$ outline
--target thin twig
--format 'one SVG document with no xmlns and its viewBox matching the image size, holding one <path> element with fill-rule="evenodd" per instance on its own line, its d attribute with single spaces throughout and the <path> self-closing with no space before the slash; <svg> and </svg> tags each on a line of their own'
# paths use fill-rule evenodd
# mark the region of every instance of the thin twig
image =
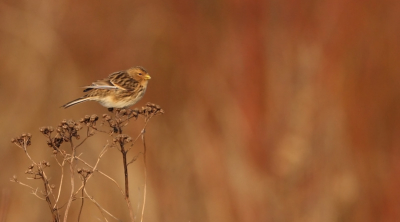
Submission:
<svg viewBox="0 0 400 222">
<path fill-rule="evenodd" d="M 131 161 L 126 164 L 128 165 L 136 161 L 141 153 L 142 154 L 144 153 L 140 152 L 135 156 L 133 157 Z"/>
<path fill-rule="evenodd" d="M 41 173 L 43 184 L 44 182 L 45 192 L 45 196 L 46 202 L 47 202 L 51 213 L 53 217 L 53 221 L 59 221 L 59 214 L 55 204 L 55 207 L 52 207 L 52 204 L 49 196 L 50 194 L 54 197 L 52 198 L 55 199 L 55 197 L 49 184 L 47 177 L 44 172 L 43 169 L 38 167 L 39 169 L 40 175 Z"/>
<path fill-rule="evenodd" d="M 70 173 L 71 173 L 70 177 L 71 187 L 71 191 L 69 199 L 67 205 L 64 215 L 64 222 L 67 222 L 68 212 L 69 214 L 69 209 L 73 200 L 74 196 L 73 197 L 75 184 L 74 179 L 74 175 L 75 165 L 74 161 L 75 157 L 75 151 L 76 151 L 73 145 L 72 138 L 72 136 L 70 136 L 69 140 L 71 145 L 72 151 L 72 156 L 70 162 Z"/>
<path fill-rule="evenodd" d="M 43 198 L 37 195 L 37 192 L 38 188 L 36 188 L 36 189 L 32 187 L 17 180 L 12 180 L 10 181 L 15 182 L 23 186 L 30 188 L 33 195 L 42 200 L 45 201 L 45 198 Z"/>
<path fill-rule="evenodd" d="M 55 208 L 59 200 L 61 193 L 63 181 L 64 171 L 64 167 L 63 169 L 65 162 L 65 161 L 64 159 L 61 165 L 60 164 L 61 170 L 61 175 L 59 188 L 57 198 L 56 197 L 54 208 Z"/>
<path fill-rule="evenodd" d="M 34 191 L 32 191 L 32 194 L 36 196 L 38 198 L 44 201 L 47 199 L 40 197 L 37 193 L 38 190 L 37 189 Z"/>
<path fill-rule="evenodd" d="M 104 211 L 106 213 L 113 218 L 118 221 L 122 221 L 116 217 L 103 208 L 96 200 L 87 193 L 86 189 L 84 189 L 84 191 L 86 195 L 89 199 L 90 200 L 98 207 L 103 216 L 106 221 L 108 221 L 104 215 L 103 214 Z"/>
<path fill-rule="evenodd" d="M 84 203 L 84 189 L 86 188 L 84 188 L 86 184 L 86 179 L 84 179 L 83 183 L 82 196 L 82 200 L 81 205 L 78 216 L 78 222 L 80 221 L 80 219 Z"/>
<path fill-rule="evenodd" d="M 24 151 L 27 156 L 34 165 L 37 165 L 35 161 L 32 159 L 27 151 L 27 141 L 25 137 L 24 139 L 24 143 L 23 147 L 21 147 Z"/>
<path fill-rule="evenodd" d="M 143 222 L 144 212 L 146 199 L 147 185 L 147 169 L 146 156 L 147 150 L 145 140 L 145 128 L 143 128 L 141 135 L 142 135 L 143 147 L 144 148 L 143 152 L 144 170 L 144 185 L 143 202 L 141 216 L 141 222 Z"/>
<path fill-rule="evenodd" d="M 97 172 L 99 173 L 113 182 L 114 182 L 114 183 L 119 189 L 122 194 L 123 195 L 124 195 L 124 191 L 123 190 L 116 181 L 116 180 L 109 176 L 103 172 L 97 169 L 96 169 L 92 171 Z M 77 156 L 77 160 L 81 161 L 83 163 L 89 167 L 93 169 L 95 168 L 82 159 L 78 157 Z"/>
<path fill-rule="evenodd" d="M 13 182 L 15 182 L 23 186 L 25 186 L 29 188 L 33 191 L 36 190 L 34 188 L 17 180 L 13 179 L 10 180 Z"/>
<path fill-rule="evenodd" d="M 103 148 L 103 149 L 100 153 L 96 162 L 95 166 L 92 166 L 84 160 L 79 157 L 76 157 L 76 159 L 80 161 L 86 165 L 87 166 L 91 168 L 93 172 L 97 172 L 104 176 L 113 182 L 119 189 L 122 195 L 124 195 L 124 191 L 123 190 L 116 181 L 116 180 L 109 176 L 103 172 L 97 169 L 99 162 L 103 155 L 108 151 L 109 147 L 109 143 L 107 143 Z M 89 180 L 90 178 L 93 174 L 92 174 L 86 179 Z M 79 188 L 79 189 L 80 190 L 82 187 Z"/>
<path fill-rule="evenodd" d="M 120 142 L 122 157 L 123 155 L 123 164 L 124 170 L 125 188 L 125 199 L 127 203 L 131 219 L 132 222 L 134 221 L 134 217 L 132 208 L 129 196 L 129 179 L 128 175 L 127 160 L 126 155 L 127 157 L 127 153 L 124 149 L 124 145 L 121 143 Z"/>
</svg>

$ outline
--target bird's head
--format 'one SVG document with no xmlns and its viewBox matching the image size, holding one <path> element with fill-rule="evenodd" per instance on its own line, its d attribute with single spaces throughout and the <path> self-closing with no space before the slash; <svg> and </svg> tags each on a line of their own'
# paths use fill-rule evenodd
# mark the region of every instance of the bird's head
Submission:
<svg viewBox="0 0 400 222">
<path fill-rule="evenodd" d="M 139 82 L 146 81 L 147 81 L 152 78 L 150 76 L 148 73 L 143 67 L 138 66 L 136 67 L 131 68 L 127 71 L 129 75 L 133 77 L 133 78 Z"/>
</svg>

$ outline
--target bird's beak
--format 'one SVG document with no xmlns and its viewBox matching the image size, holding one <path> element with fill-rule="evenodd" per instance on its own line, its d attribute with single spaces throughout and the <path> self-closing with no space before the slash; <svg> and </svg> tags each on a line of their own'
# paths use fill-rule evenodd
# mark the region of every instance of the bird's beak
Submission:
<svg viewBox="0 0 400 222">
<path fill-rule="evenodd" d="M 144 77 L 145 80 L 147 80 L 151 79 L 150 75 L 146 74 Z"/>
</svg>

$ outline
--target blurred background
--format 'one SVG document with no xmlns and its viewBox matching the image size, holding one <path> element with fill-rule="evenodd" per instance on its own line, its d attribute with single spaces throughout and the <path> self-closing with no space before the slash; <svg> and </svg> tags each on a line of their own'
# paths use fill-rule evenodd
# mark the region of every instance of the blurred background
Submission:
<svg viewBox="0 0 400 222">
<path fill-rule="evenodd" d="M 87 114 L 102 114 L 108 111 L 96 103 L 85 103 L 66 109 L 58 108 L 65 103 L 82 95 L 81 87 L 117 71 L 138 65 L 145 67 L 152 77 L 146 95 L 135 107 L 140 107 L 151 101 L 166 110 L 164 115 L 153 118 L 147 128 L 148 163 L 147 198 L 143 221 L 226 222 L 230 221 L 270 222 L 400 221 L 400 43 L 400 1 L 312 0 L 304 1 L 248 0 L 186 1 L 182 0 L 116 1 L 58 1 L 0 0 L 0 76 L 1 124 L 0 187 L 1 191 L 0 208 L 1 221 L 52 221 L 46 202 L 38 199 L 25 187 L 8 181 L 15 174 L 21 181 L 42 189 L 40 181 L 27 180 L 24 172 L 30 163 L 22 151 L 10 143 L 10 139 L 26 131 L 34 134 L 30 154 L 37 161 L 47 159 L 53 166 L 47 171 L 52 183 L 59 185 L 60 171 L 38 130 L 42 126 L 55 126 L 63 119 L 78 119 Z M 122 196 L 114 184 L 97 174 L 88 183 L 88 191 L 106 209 L 123 221 L 129 221 L 129 215 Z M 143 159 L 139 158 L 130 168 L 132 201 L 136 216 L 140 218 L 143 190 Z M 122 164 L 117 150 L 110 150 L 98 166 L 123 185 Z M 92 164 L 109 137 L 98 135 L 89 140 L 82 149 L 82 157 Z M 82 221 L 104 221 L 95 205 L 87 201 L 83 207 Z M 125 132 L 133 136 L 139 134 L 143 119 L 131 123 Z M 74 201 L 68 221 L 76 221 L 80 205 Z M 143 149 L 138 143 L 130 154 L 131 158 Z M 69 181 L 65 180 L 64 192 L 69 193 Z"/>
</svg>

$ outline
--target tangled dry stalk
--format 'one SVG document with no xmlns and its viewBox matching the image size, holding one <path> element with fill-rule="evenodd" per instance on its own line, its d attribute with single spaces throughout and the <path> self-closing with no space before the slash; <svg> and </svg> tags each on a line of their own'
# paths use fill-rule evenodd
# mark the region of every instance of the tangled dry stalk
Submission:
<svg viewBox="0 0 400 222">
<path fill-rule="evenodd" d="M 137 159 L 137 155 L 128 161 L 128 153 L 136 142 L 140 139 L 143 144 L 144 172 L 144 185 L 142 209 L 139 221 L 143 221 L 143 214 L 145 206 L 146 194 L 146 154 L 145 131 L 147 125 L 151 118 L 164 112 L 159 106 L 148 102 L 146 106 L 139 109 L 108 109 L 112 114 L 103 114 L 102 119 L 95 115 L 88 115 L 76 122 L 72 120 L 63 120 L 55 129 L 52 127 L 41 127 L 40 131 L 47 139 L 47 145 L 51 148 L 52 156 L 56 161 L 60 169 L 60 178 L 59 185 L 51 184 L 48 177 L 45 172 L 50 166 L 49 161 L 43 161 L 37 162 L 29 156 L 28 148 L 31 144 L 32 135 L 28 133 L 12 139 L 11 142 L 23 150 L 31 163 L 25 173 L 29 175 L 28 179 L 40 180 L 43 184 L 44 188 L 41 190 L 30 185 L 23 183 L 15 176 L 10 180 L 29 188 L 35 196 L 47 203 L 54 222 L 62 221 L 66 222 L 72 202 L 80 200 L 80 208 L 77 221 L 81 221 L 80 220 L 85 199 L 87 199 L 97 206 L 105 221 L 108 221 L 107 216 L 119 221 L 120 220 L 100 205 L 93 197 L 89 195 L 86 186 L 88 182 L 96 172 L 113 182 L 120 191 L 124 198 L 128 207 L 131 221 L 135 221 L 135 217 L 133 211 L 129 193 L 129 182 L 128 165 L 132 163 Z M 121 153 L 124 172 L 124 189 L 119 185 L 115 179 L 98 169 L 99 162 L 110 148 L 115 148 Z M 79 148 L 90 138 L 98 134 L 110 136 L 112 138 L 110 142 L 104 145 L 100 153 L 98 154 L 96 163 L 92 165 L 77 155 Z M 131 119 L 137 119 L 140 117 L 144 117 L 144 125 L 141 131 L 136 138 L 123 134 L 123 130 L 129 123 Z M 63 189 L 64 175 L 64 171 L 69 164 L 69 171 L 70 191 Z M 69 197 L 66 203 L 60 203 L 60 197 L 62 192 L 69 192 Z M 78 161 L 88 168 L 77 168 Z M 80 182 L 80 186 L 76 189 L 77 181 L 78 178 Z"/>
</svg>

